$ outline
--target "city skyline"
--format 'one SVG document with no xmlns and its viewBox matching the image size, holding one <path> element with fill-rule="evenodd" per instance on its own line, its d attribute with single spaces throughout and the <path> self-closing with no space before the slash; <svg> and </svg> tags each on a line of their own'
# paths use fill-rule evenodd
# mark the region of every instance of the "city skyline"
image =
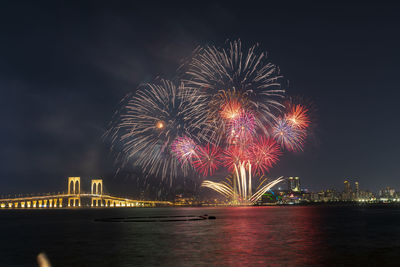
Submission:
<svg viewBox="0 0 400 267">
<path fill-rule="evenodd" d="M 27 194 L 16 194 L 0 195 L 0 209 L 53 209 L 66 208 L 70 209 L 83 208 L 127 208 L 148 207 L 187 206 L 197 207 L 201 206 L 205 207 L 210 206 L 231 206 L 244 205 L 236 200 L 235 194 L 217 198 L 200 196 L 200 194 L 194 194 L 182 193 L 163 200 L 152 199 L 141 194 L 139 197 L 125 196 L 124 197 L 112 195 L 104 191 L 104 187 L 103 180 L 98 178 L 85 179 L 81 180 L 81 177 L 68 177 L 67 182 L 67 191 L 55 193 Z M 325 189 L 314 192 L 301 187 L 300 177 L 290 177 L 283 182 L 286 182 L 286 188 L 279 187 L 273 188 L 269 188 L 262 193 L 259 198 L 255 199 L 251 204 L 256 206 L 273 205 L 289 205 L 298 204 L 302 205 L 327 203 L 334 204 L 356 203 L 369 205 L 387 203 L 398 204 L 400 201 L 400 192 L 388 186 L 376 192 L 372 192 L 368 190 L 360 189 L 358 181 L 353 181 L 345 180 L 343 189 Z M 82 190 L 81 181 L 90 181 L 90 191 Z"/>
<path fill-rule="evenodd" d="M 362 198 L 360 192 L 366 192 L 373 195 L 372 196 L 388 198 L 400 198 L 400 188 L 396 189 L 389 185 L 383 187 L 376 191 L 373 191 L 367 188 L 361 186 L 357 179 L 344 179 L 343 182 L 342 187 L 326 187 L 315 190 L 311 190 L 307 184 L 303 185 L 302 180 L 297 176 L 285 178 L 282 183 L 275 185 L 267 191 L 284 191 L 296 193 L 315 193 L 317 194 L 323 192 L 338 192 L 347 194 L 347 200 Z M 68 177 L 68 190 L 48 191 L 48 193 L 43 191 L 37 192 L 22 192 L 18 191 L 16 192 L 0 193 L 0 199 L 24 197 L 27 197 L 39 194 L 38 196 L 44 196 L 53 194 L 66 195 L 70 194 L 70 189 L 69 185 L 71 179 L 79 179 L 79 192 L 80 190 L 81 182 L 80 177 Z M 83 179 L 84 186 L 89 186 L 88 181 L 91 181 L 90 189 L 92 193 L 100 189 L 103 192 L 103 179 L 96 179 L 85 177 Z M 215 192 L 210 192 L 206 194 L 207 189 L 203 188 L 196 191 L 189 190 L 186 194 L 185 192 L 186 197 L 199 197 L 199 196 L 211 198 L 212 195 L 216 196 Z M 124 197 L 138 197 L 142 200 L 155 200 L 154 196 L 148 195 L 145 198 L 142 191 L 138 194 L 124 194 Z M 99 189 L 94 189 L 93 184 L 94 182 L 96 186 L 99 182 L 101 185 Z M 174 192 L 174 194 L 169 197 L 173 198 L 177 195 L 182 195 L 182 193 Z M 81 191 L 85 194 L 88 194 L 88 191 Z M 167 199 L 168 197 L 163 196 L 162 199 Z M 111 192 L 108 189 L 107 192 Z M 229 197 L 225 198 L 229 200 Z"/>
</svg>

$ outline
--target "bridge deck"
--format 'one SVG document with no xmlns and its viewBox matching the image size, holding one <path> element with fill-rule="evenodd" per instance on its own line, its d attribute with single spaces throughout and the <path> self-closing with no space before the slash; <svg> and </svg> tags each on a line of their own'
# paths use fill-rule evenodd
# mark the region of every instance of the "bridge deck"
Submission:
<svg viewBox="0 0 400 267">
<path fill-rule="evenodd" d="M 161 201 L 141 200 L 129 199 L 127 198 L 119 197 L 103 194 L 102 195 L 96 194 L 82 193 L 84 194 L 59 194 L 55 195 L 37 196 L 22 197 L 12 198 L 0 199 L 0 202 L 11 202 L 26 201 L 43 200 L 48 199 L 71 198 L 94 198 L 107 200 L 111 200 L 127 202 L 131 203 L 132 202 L 144 203 L 151 204 L 155 204 L 172 205 L 172 202 L 166 201 Z"/>
<path fill-rule="evenodd" d="M 104 194 L 103 193 L 103 183 L 102 179 L 92 179 L 91 184 L 91 193 L 81 193 L 80 177 L 68 177 L 68 194 L 58 194 L 34 196 L 20 197 L 0 199 L 0 208 L 7 208 L 5 207 L 14 208 L 47 207 L 80 207 L 84 205 L 91 207 L 120 207 L 144 206 L 148 205 L 152 206 L 159 205 L 173 205 L 173 202 L 166 201 L 138 200 Z M 90 201 L 87 205 L 81 202 L 82 199 L 84 203 Z"/>
</svg>

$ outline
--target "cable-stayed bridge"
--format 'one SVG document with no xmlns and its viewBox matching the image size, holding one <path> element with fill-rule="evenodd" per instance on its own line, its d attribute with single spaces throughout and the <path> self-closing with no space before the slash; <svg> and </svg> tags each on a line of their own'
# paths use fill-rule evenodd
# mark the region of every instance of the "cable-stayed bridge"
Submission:
<svg viewBox="0 0 400 267">
<path fill-rule="evenodd" d="M 81 192 L 81 181 L 80 177 L 68 177 L 68 193 L 61 194 L 45 195 L 22 197 L 8 198 L 0 199 L 0 209 L 14 209 L 61 208 L 99 208 L 104 207 L 108 208 L 127 207 L 144 207 L 167 206 L 172 206 L 174 203 L 167 201 L 155 201 L 137 200 L 114 196 L 103 193 L 103 183 L 102 179 L 91 179 L 91 193 L 85 193 Z"/>
</svg>

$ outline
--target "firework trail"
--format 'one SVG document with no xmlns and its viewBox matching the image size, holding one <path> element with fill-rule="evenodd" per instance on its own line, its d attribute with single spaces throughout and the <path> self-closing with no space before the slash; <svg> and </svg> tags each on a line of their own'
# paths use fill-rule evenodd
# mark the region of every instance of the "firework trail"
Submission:
<svg viewBox="0 0 400 267">
<path fill-rule="evenodd" d="M 277 184 L 285 180 L 284 179 L 283 177 L 282 177 L 280 177 L 270 182 L 263 186 L 256 192 L 250 197 L 250 202 L 254 203 L 258 201 L 261 197 L 262 195 L 268 191 Z"/>
<path fill-rule="evenodd" d="M 202 186 L 203 187 L 207 187 L 223 195 L 227 198 L 233 198 L 234 194 L 233 187 L 228 184 L 227 184 L 224 182 L 219 183 L 206 180 L 207 181 L 203 181 Z"/>
<path fill-rule="evenodd" d="M 214 182 L 206 180 L 202 183 L 202 187 L 209 188 L 223 195 L 227 198 L 235 200 L 233 204 L 254 204 L 260 199 L 262 195 L 273 187 L 280 182 L 284 181 L 284 177 L 280 177 L 275 179 L 264 185 L 260 184 L 257 191 L 253 194 L 249 191 L 248 193 L 244 190 L 243 183 L 236 183 L 232 181 L 228 183 L 226 182 Z M 248 188 L 251 188 L 250 178 L 249 183 Z M 232 176 L 232 180 L 237 178 L 233 177 Z M 263 182 L 267 180 L 266 178 Z"/>
</svg>

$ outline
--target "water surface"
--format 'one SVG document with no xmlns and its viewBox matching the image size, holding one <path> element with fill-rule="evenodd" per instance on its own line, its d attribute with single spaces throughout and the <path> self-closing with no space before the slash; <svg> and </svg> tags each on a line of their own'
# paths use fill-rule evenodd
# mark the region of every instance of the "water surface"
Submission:
<svg viewBox="0 0 400 267">
<path fill-rule="evenodd" d="M 398 266 L 400 259 L 400 207 L 314 206 L 282 206 L 278 207 L 197 208 L 142 208 L 59 210 L 0 210 L 0 266 L 35 266 L 35 257 L 40 252 L 46 252 L 55 267 L 60 266 L 200 266 L 210 265 L 229 266 Z M 204 214 L 215 215 L 217 220 L 165 222 L 134 222 L 128 223 L 106 222 L 95 222 L 96 218 L 173 215 L 202 215 Z"/>
</svg>

